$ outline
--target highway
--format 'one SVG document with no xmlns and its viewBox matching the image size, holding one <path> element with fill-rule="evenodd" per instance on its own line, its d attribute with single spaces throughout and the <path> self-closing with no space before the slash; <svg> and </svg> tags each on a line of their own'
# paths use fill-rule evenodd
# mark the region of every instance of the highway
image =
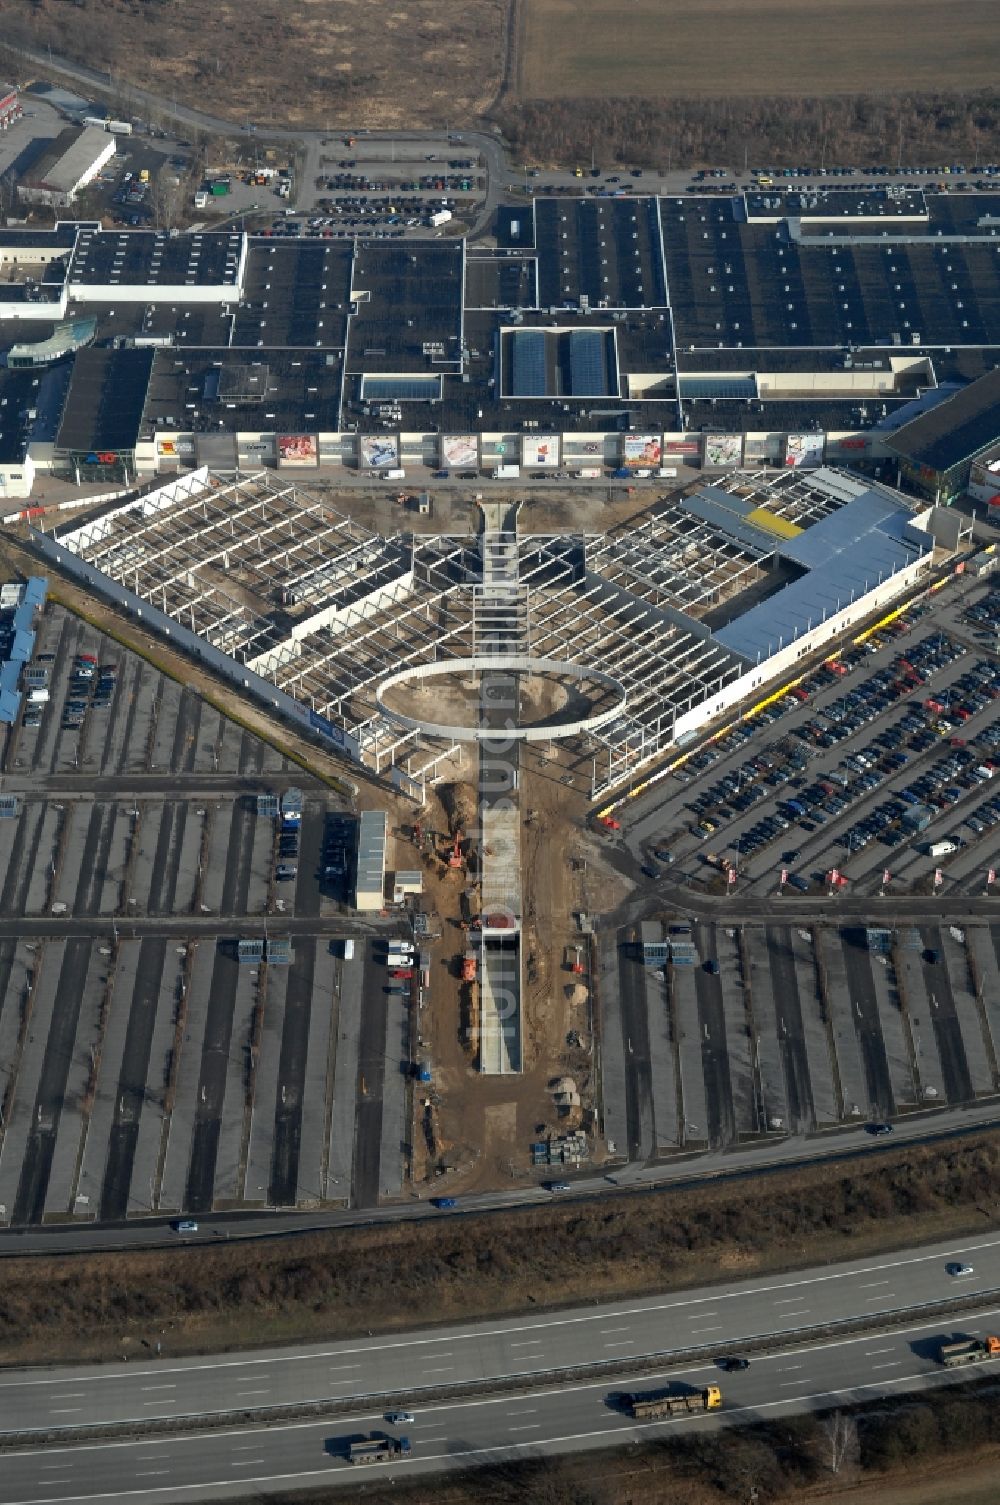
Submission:
<svg viewBox="0 0 1000 1505">
<path fill-rule="evenodd" d="M 941 1371 L 933 1355 L 944 1336 L 985 1334 L 1000 1325 L 1000 1301 L 974 1312 L 957 1307 L 945 1318 L 920 1316 L 919 1305 L 949 1297 L 1000 1297 L 1000 1235 L 873 1259 L 635 1302 L 476 1326 L 411 1333 L 315 1348 L 96 1369 L 9 1373 L 2 1380 L 4 1425 L 79 1427 L 97 1419 L 179 1417 L 217 1411 L 221 1402 L 244 1410 L 311 1397 L 349 1399 L 386 1383 L 402 1386 L 415 1420 L 404 1428 L 415 1449 L 410 1460 L 381 1466 L 378 1479 L 650 1438 L 670 1427 L 713 1427 L 936 1385 L 970 1374 Z M 18 1446 L 4 1456 L 0 1505 L 50 1505 L 73 1501 L 220 1498 L 326 1483 L 358 1483 L 359 1476 L 343 1458 L 348 1440 L 368 1431 L 393 1433 L 380 1408 L 359 1402 L 358 1410 L 322 1420 L 224 1427 L 211 1432 L 167 1433 L 105 1443 L 67 1441 L 40 1448 Z M 714 1379 L 722 1385 L 724 1405 L 719 1416 L 637 1425 L 608 1402 L 614 1391 L 655 1388 L 669 1380 L 697 1388 Z M 774 1332 L 767 1354 L 752 1350 L 749 1370 L 723 1374 L 712 1350 L 716 1343 Z M 525 1390 L 419 1401 L 431 1386 L 522 1375 Z M 531 1377 L 553 1364 L 593 1363 L 603 1357 L 622 1367 L 604 1379 L 581 1374 L 550 1390 L 531 1386 Z M 867 1319 L 871 1327 L 840 1339 L 814 1330 L 839 1318 Z M 629 1371 L 628 1362 L 662 1343 L 665 1365 L 653 1371 Z M 974 1264 L 973 1276 L 952 1280 L 943 1267 L 954 1257 Z M 900 1327 L 887 1328 L 884 1314 L 902 1307 L 914 1308 Z M 670 1361 L 670 1351 L 701 1349 L 687 1365 Z M 977 1367 L 977 1374 L 995 1369 L 995 1359 Z"/>
<path fill-rule="evenodd" d="M 872 1321 L 948 1301 L 1000 1297 L 1000 1233 L 847 1263 L 622 1302 L 486 1322 L 356 1338 L 314 1346 L 178 1359 L 169 1357 L 92 1368 L 74 1367 L 0 1374 L 0 1413 L 5 1431 L 40 1431 L 142 1423 L 350 1400 L 395 1393 L 413 1400 L 421 1394 L 459 1387 L 481 1388 L 491 1383 L 602 1364 L 624 1365 L 641 1357 L 672 1358 L 727 1346 L 781 1340 L 847 1321 Z M 944 1268 L 952 1259 L 972 1264 L 975 1273 L 955 1279 Z"/>
</svg>

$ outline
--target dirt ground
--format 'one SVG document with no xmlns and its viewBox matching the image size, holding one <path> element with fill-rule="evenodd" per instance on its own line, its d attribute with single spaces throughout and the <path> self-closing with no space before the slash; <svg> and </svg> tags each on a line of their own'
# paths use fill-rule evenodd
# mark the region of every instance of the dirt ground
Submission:
<svg viewBox="0 0 1000 1505">
<path fill-rule="evenodd" d="M 576 913 L 615 905 L 626 895 L 625 881 L 606 863 L 597 839 L 578 824 L 584 808 L 580 793 L 528 769 L 520 779 L 521 807 L 527 822 L 522 825 L 522 886 L 525 991 L 522 999 L 524 1071 L 513 1077 L 487 1077 L 478 1072 L 463 1002 L 464 989 L 458 975 L 467 937 L 461 926 L 463 893 L 468 875 L 424 859 L 424 899 L 440 918 L 441 938 L 434 945 L 430 1003 L 420 1016 L 420 1047 L 433 1063 L 433 1094 L 415 1093 L 413 1182 L 418 1186 L 440 1181 L 440 1167 L 447 1166 L 448 1193 L 490 1189 L 508 1180 L 532 1180 L 527 1146 L 532 1139 L 592 1125 L 596 1085 L 593 1064 L 593 1026 L 587 977 L 572 973 L 566 957 L 579 948 L 580 963 L 589 969 L 589 941 L 573 920 Z M 572 1076 L 581 1095 L 581 1108 L 564 1113 L 555 1107 L 549 1088 L 554 1078 Z M 443 852 L 449 818 L 437 797 L 421 815 L 423 830 L 436 832 L 436 850 Z M 397 864 L 420 865 L 420 853 L 397 835 Z M 469 747 L 455 775 L 475 785 L 475 748 Z M 405 817 L 401 829 L 408 833 L 412 817 Z M 475 889 L 469 895 L 475 912 Z"/>
<path fill-rule="evenodd" d="M 282 127 L 300 124 L 340 131 L 359 128 L 459 124 L 483 114 L 498 91 L 505 51 L 505 0 L 478 0 L 475 6 L 429 0 L 371 6 L 356 0 L 256 0 L 250 7 L 238 0 L 176 0 L 169 4 L 122 5 L 120 0 L 92 0 L 84 7 L 0 0 L 0 33 L 92 63 L 113 73 L 123 105 L 129 105 L 131 83 L 243 125 L 248 117 L 261 128 L 272 122 Z"/>
</svg>

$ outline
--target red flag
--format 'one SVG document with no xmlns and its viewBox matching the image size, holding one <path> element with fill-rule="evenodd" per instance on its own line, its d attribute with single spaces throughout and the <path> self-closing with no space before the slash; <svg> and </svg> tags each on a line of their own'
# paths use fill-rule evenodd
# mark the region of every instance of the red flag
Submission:
<svg viewBox="0 0 1000 1505">
<path fill-rule="evenodd" d="M 728 872 L 727 881 L 730 886 L 736 882 L 737 874 L 735 867 L 731 867 Z"/>
<path fill-rule="evenodd" d="M 937 887 L 941 885 L 943 881 L 943 874 L 941 868 L 936 868 L 934 875 L 934 886 Z"/>
<path fill-rule="evenodd" d="M 996 880 L 996 872 L 995 868 L 991 867 L 988 872 L 987 881 L 988 885 L 993 885 Z"/>
<path fill-rule="evenodd" d="M 891 880 L 891 874 L 887 868 L 883 873 L 883 877 L 882 882 L 884 887 L 889 884 Z"/>
<path fill-rule="evenodd" d="M 788 879 L 788 872 L 787 868 L 781 868 L 781 874 L 780 881 L 782 885 L 786 884 Z"/>
<path fill-rule="evenodd" d="M 835 868 L 829 872 L 829 882 L 833 885 L 837 884 L 840 876 L 839 871 Z"/>
</svg>

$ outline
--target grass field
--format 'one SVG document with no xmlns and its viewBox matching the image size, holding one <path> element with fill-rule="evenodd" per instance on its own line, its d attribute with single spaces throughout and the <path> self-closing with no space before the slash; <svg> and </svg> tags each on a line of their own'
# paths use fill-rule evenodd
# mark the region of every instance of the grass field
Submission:
<svg viewBox="0 0 1000 1505">
<path fill-rule="evenodd" d="M 660 97 L 841 95 L 867 92 L 973 90 L 994 86 L 1000 71 L 1000 27 L 997 23 L 997 0 L 524 0 L 519 51 L 519 92 L 524 99 Z"/>
</svg>

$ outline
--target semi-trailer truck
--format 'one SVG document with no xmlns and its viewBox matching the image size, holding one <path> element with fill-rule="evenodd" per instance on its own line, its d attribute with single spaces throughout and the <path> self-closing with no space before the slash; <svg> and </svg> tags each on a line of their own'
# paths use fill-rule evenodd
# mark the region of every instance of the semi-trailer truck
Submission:
<svg viewBox="0 0 1000 1505">
<path fill-rule="evenodd" d="M 1000 1337 L 989 1335 L 981 1339 L 969 1338 L 941 1344 L 938 1351 L 939 1362 L 946 1367 L 956 1367 L 960 1365 L 980 1362 L 986 1359 L 1000 1356 Z"/>
<path fill-rule="evenodd" d="M 520 475 L 520 466 L 516 464 L 499 464 L 492 470 L 492 478 L 496 480 L 517 479 Z"/>
<path fill-rule="evenodd" d="M 380 1463 L 410 1456 L 412 1449 L 407 1437 L 393 1438 L 372 1436 L 349 1444 L 348 1456 L 350 1463 L 354 1465 Z"/>
<path fill-rule="evenodd" d="M 675 1391 L 655 1391 L 623 1394 L 620 1398 L 621 1404 L 630 1415 L 639 1420 L 655 1420 L 672 1416 L 696 1413 L 717 1409 L 722 1405 L 721 1388 L 716 1385 L 709 1385 L 702 1390 L 679 1393 Z"/>
</svg>

